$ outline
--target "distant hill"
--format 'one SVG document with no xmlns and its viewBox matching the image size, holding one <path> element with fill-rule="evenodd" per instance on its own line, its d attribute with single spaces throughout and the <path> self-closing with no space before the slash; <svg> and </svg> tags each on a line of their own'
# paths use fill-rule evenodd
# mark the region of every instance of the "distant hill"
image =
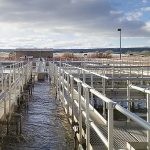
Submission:
<svg viewBox="0 0 150 150">
<path fill-rule="evenodd" d="M 50 50 L 54 52 L 55 53 L 67 52 L 82 53 L 93 52 L 100 51 L 98 52 L 113 51 L 114 53 L 118 53 L 120 52 L 120 48 L 97 48 L 85 49 L 81 48 L 83 49 L 46 49 L 47 51 Z M 133 48 L 121 48 L 121 52 L 124 53 L 131 52 L 129 53 L 136 52 L 149 51 L 150 53 L 150 47 L 137 47 Z M 0 52 L 7 52 L 18 51 L 20 50 L 21 52 L 21 49 L 0 49 Z M 41 51 L 39 50 L 43 51 L 45 49 L 34 49 L 36 51 Z M 33 51 L 33 49 L 31 50 Z"/>
<path fill-rule="evenodd" d="M 80 53 L 93 52 L 98 51 L 102 52 L 107 51 L 113 51 L 115 53 L 119 53 L 120 52 L 120 48 L 95 48 L 91 49 L 53 49 L 53 52 L 69 52 Z M 121 52 L 123 53 L 132 52 L 130 53 L 135 52 L 149 51 L 150 53 L 150 47 L 141 47 L 139 48 L 121 48 Z"/>
</svg>

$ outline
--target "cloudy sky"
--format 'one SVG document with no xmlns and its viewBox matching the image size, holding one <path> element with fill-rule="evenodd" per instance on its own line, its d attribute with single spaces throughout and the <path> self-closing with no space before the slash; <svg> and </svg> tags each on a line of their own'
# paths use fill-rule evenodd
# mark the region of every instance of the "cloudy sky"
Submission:
<svg viewBox="0 0 150 150">
<path fill-rule="evenodd" d="M 0 0 L 0 48 L 15 48 L 24 47 L 28 48 L 37 47 L 42 48 L 46 47 L 53 48 L 86 48 L 109 47 L 119 47 L 119 33 L 116 28 L 122 28 L 122 43 L 123 47 L 131 47 L 146 46 L 150 46 L 150 0 Z"/>
</svg>

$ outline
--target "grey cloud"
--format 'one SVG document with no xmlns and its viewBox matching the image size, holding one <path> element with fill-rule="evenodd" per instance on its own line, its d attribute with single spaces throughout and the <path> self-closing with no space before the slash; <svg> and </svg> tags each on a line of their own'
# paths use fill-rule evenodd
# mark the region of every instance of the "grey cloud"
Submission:
<svg viewBox="0 0 150 150">
<path fill-rule="evenodd" d="M 70 26 L 77 29 L 78 31 L 87 32 L 97 32 L 110 34 L 114 35 L 117 33 L 114 33 L 117 28 L 120 27 L 124 28 L 125 34 L 127 36 L 149 36 L 149 33 L 142 29 L 145 25 L 145 23 L 139 20 L 128 20 L 124 18 L 124 14 L 122 12 L 118 13 L 113 13 L 118 11 L 112 7 L 108 0 L 52 0 L 1 0 L 0 9 L 1 16 L 0 17 L 0 22 L 8 22 L 13 23 L 11 22 L 27 23 L 30 25 L 41 26 L 45 27 L 46 26 L 52 28 L 56 26 Z"/>
</svg>

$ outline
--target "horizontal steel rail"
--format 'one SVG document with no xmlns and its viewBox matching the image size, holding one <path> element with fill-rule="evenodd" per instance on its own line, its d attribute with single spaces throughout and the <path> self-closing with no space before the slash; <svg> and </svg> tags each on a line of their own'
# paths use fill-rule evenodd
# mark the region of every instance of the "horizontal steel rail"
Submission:
<svg viewBox="0 0 150 150">
<path fill-rule="evenodd" d="M 145 81 L 150 80 L 150 77 L 145 77 L 147 76 L 142 77 L 140 76 L 136 77 L 138 76 L 134 77 L 120 77 L 122 76 L 118 77 L 107 77 L 109 76 L 99 74 L 92 71 L 90 71 L 86 69 L 78 67 L 73 66 L 66 63 L 63 64 L 70 67 L 71 67 L 75 69 L 80 69 L 78 70 L 85 71 L 87 73 L 92 74 L 98 77 L 108 80 L 116 80 L 117 81 L 122 80 L 126 80 L 124 81 L 129 80 L 147 80 Z"/>
<path fill-rule="evenodd" d="M 145 88 L 131 84 L 130 83 L 129 88 L 131 88 L 145 93 L 150 94 L 150 89 L 146 88 Z"/>
</svg>

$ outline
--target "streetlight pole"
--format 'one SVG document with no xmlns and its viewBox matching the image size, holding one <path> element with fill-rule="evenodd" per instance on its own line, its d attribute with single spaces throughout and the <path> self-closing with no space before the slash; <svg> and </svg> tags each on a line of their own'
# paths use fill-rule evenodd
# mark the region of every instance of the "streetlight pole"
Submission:
<svg viewBox="0 0 150 150">
<path fill-rule="evenodd" d="M 121 59 L 121 28 L 118 28 L 118 30 L 120 33 L 120 61 Z"/>
</svg>

